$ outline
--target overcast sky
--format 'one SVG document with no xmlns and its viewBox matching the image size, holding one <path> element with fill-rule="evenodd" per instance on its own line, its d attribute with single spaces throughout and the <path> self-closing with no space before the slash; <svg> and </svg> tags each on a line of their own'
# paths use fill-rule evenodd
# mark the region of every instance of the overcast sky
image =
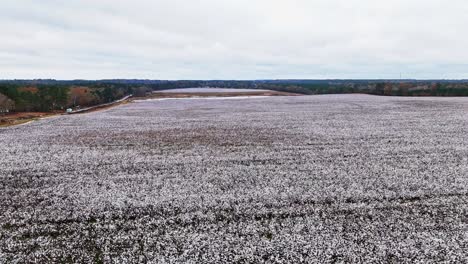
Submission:
<svg viewBox="0 0 468 264">
<path fill-rule="evenodd" d="M 269 79 L 292 78 L 322 79 L 331 78 L 400 78 L 400 72 L 403 78 L 445 78 L 449 79 L 468 78 L 468 0 L 462 0 L 125 0 L 0 0 L 0 79 L 28 78 L 84 79 L 123 78 L 166 79 Z"/>
</svg>

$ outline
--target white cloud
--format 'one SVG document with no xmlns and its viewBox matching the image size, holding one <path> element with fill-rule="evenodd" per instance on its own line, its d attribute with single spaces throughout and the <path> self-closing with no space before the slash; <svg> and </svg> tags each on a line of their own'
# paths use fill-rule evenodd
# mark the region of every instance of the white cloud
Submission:
<svg viewBox="0 0 468 264">
<path fill-rule="evenodd" d="M 3 0 L 0 7 L 0 78 L 49 78 L 66 79 L 83 78 L 90 79 L 113 78 L 190 79 L 319 78 L 398 78 L 401 71 L 408 78 L 468 78 L 468 37 L 464 33 L 468 20 L 468 2 L 460 0 L 405 0 L 382 1 L 358 0 L 205 0 L 193 1 L 183 0 L 136 0 L 132 1 L 100 0 L 39 1 L 29 0 Z"/>
</svg>

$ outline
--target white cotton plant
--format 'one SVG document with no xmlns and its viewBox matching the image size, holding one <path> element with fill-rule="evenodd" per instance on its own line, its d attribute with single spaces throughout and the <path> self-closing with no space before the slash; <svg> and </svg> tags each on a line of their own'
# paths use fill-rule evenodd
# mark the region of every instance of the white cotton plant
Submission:
<svg viewBox="0 0 468 264">
<path fill-rule="evenodd" d="M 381 97 L 365 95 L 324 95 L 319 96 L 280 97 L 228 100 L 219 99 L 205 100 L 141 101 L 93 113 L 55 117 L 16 127 L 0 128 L 0 262 L 98 262 L 209 263 L 232 262 L 248 263 L 407 262 L 464 262 L 468 257 L 463 247 L 468 241 L 466 216 L 468 187 L 467 98 L 427 98 Z"/>
</svg>

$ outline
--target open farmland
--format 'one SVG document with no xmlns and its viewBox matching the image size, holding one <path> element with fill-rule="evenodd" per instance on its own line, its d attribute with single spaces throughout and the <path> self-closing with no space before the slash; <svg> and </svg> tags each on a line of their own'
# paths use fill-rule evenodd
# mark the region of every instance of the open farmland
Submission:
<svg viewBox="0 0 468 264">
<path fill-rule="evenodd" d="M 285 92 L 269 90 L 255 89 L 238 89 L 216 88 L 183 88 L 179 89 L 175 89 L 161 90 L 155 91 L 150 95 L 145 96 L 144 98 L 160 99 L 165 98 L 201 98 L 208 97 L 212 98 L 217 97 L 237 97 L 260 96 L 299 96 L 300 94 Z"/>
<path fill-rule="evenodd" d="M 154 93 L 250 93 L 267 92 L 271 92 L 270 90 L 252 89 L 240 89 L 218 88 L 213 88 L 207 87 L 209 88 L 186 88 L 174 89 L 162 90 L 154 91 Z"/>
<path fill-rule="evenodd" d="M 0 262 L 101 262 L 284 262 L 353 262 L 364 261 L 423 262 L 467 262 L 468 256 L 468 98 L 403 98 L 360 95 L 326 95 L 317 96 L 270 97 L 266 98 L 153 100 L 138 101 L 103 111 L 79 115 L 53 117 L 20 126 L 0 129 Z"/>
</svg>

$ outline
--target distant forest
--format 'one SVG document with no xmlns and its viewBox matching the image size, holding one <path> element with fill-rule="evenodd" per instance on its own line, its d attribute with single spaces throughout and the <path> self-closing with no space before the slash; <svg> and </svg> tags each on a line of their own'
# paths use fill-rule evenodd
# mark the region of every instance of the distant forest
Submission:
<svg viewBox="0 0 468 264">
<path fill-rule="evenodd" d="M 23 111 L 62 111 L 67 108 L 90 106 L 110 102 L 131 94 L 138 97 L 153 91 L 171 89 L 184 88 L 209 87 L 263 89 L 311 95 L 316 94 L 329 94 L 362 93 L 386 96 L 468 96 L 468 80 L 333 80 L 259 80 L 251 81 L 217 80 L 202 81 L 196 80 L 173 81 L 155 80 L 136 80 L 115 79 L 111 80 L 88 81 L 84 80 L 63 81 L 55 80 L 8 80 L 0 81 L 0 112 Z"/>
</svg>

